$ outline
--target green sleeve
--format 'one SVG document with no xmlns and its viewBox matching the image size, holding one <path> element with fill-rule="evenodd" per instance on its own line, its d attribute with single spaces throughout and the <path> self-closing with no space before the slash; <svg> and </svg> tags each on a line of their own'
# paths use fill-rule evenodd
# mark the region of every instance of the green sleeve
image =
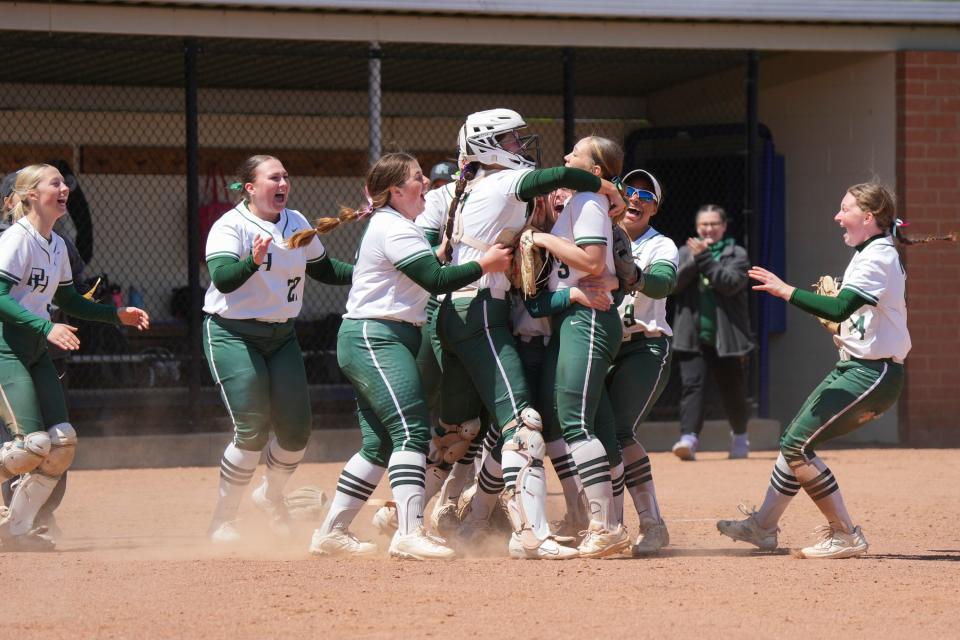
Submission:
<svg viewBox="0 0 960 640">
<path fill-rule="evenodd" d="M 570 295 L 570 289 L 562 289 L 552 292 L 545 288 L 535 296 L 524 299 L 524 304 L 528 312 L 532 317 L 537 318 L 545 317 L 558 314 L 571 306 Z"/>
<path fill-rule="evenodd" d="M 116 308 L 110 305 L 97 303 L 87 299 L 77 292 L 73 284 L 58 286 L 53 299 L 56 305 L 71 317 L 110 324 L 120 324 Z"/>
<path fill-rule="evenodd" d="M 522 176 L 518 189 L 518 197 L 524 201 L 529 201 L 539 195 L 545 195 L 559 188 L 566 188 L 578 191 L 597 192 L 601 187 L 601 179 L 589 172 L 579 169 L 567 167 L 554 167 L 547 169 L 534 170 Z"/>
<path fill-rule="evenodd" d="M 9 281 L 0 279 L 0 322 L 29 327 L 45 337 L 53 329 L 53 323 L 37 316 L 20 305 L 10 294 L 13 285 Z"/>
<path fill-rule="evenodd" d="M 478 262 L 473 261 L 457 266 L 441 264 L 435 255 L 432 253 L 413 260 L 398 269 L 433 295 L 450 292 L 461 288 L 479 279 L 483 275 L 482 268 Z"/>
<path fill-rule="evenodd" d="M 842 289 L 837 297 L 819 295 L 812 292 L 797 288 L 791 296 L 790 303 L 807 312 L 818 317 L 834 322 L 841 322 L 847 319 L 855 311 L 862 306 L 872 304 L 866 299 L 849 289 Z"/>
<path fill-rule="evenodd" d="M 306 273 L 313 279 L 327 284 L 336 285 L 348 285 L 352 283 L 353 265 L 342 261 L 325 256 L 320 260 L 306 264 Z"/>
<path fill-rule="evenodd" d="M 640 290 L 647 297 L 653 299 L 663 299 L 669 295 L 674 291 L 677 281 L 677 271 L 671 263 L 667 262 L 655 262 L 642 276 L 643 284 Z"/>
<path fill-rule="evenodd" d="M 438 247 L 441 241 L 440 234 L 440 230 L 430 230 L 424 229 L 424 233 L 426 238 L 428 242 L 432 247 Z"/>
<path fill-rule="evenodd" d="M 233 292 L 241 286 L 260 268 L 254 261 L 252 255 L 240 261 L 232 256 L 221 256 L 207 259 L 207 266 L 214 286 L 221 292 L 225 294 Z"/>
</svg>

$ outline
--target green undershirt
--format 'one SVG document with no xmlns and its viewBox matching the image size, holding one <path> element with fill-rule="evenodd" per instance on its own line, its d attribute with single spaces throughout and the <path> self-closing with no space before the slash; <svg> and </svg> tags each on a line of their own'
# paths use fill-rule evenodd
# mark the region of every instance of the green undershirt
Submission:
<svg viewBox="0 0 960 640">
<path fill-rule="evenodd" d="M 646 297 L 653 299 L 663 299 L 672 293 L 675 288 L 677 281 L 677 272 L 675 267 L 671 263 L 665 262 L 657 262 L 650 266 L 648 270 L 643 273 L 643 284 L 639 291 L 643 293 Z"/>
<path fill-rule="evenodd" d="M 483 274 L 482 268 L 478 262 L 471 261 L 461 265 L 442 265 L 434 254 L 428 254 L 414 260 L 398 269 L 431 294 L 436 295 L 457 290 L 479 279 Z"/>
<path fill-rule="evenodd" d="M 78 293 L 72 284 L 59 286 L 53 298 L 54 303 L 68 315 L 76 318 L 106 323 L 119 324 L 116 308 L 87 300 Z M 54 323 L 38 316 L 25 308 L 9 294 L 14 284 L 4 280 L 0 280 L 0 322 L 27 327 L 35 331 L 39 334 L 45 336 L 52 330 Z"/>
<path fill-rule="evenodd" d="M 821 318 L 834 322 L 841 322 L 849 318 L 852 313 L 864 305 L 875 305 L 850 289 L 842 289 L 836 297 L 819 295 L 815 293 L 797 288 L 790 297 L 789 302 L 804 311 Z"/>
<path fill-rule="evenodd" d="M 258 271 L 259 267 L 253 260 L 252 256 L 239 260 L 230 256 L 221 256 L 212 258 L 207 261 L 208 270 L 214 285 L 220 292 L 226 294 L 237 290 L 254 274 Z M 331 285 L 346 285 L 352 282 L 353 265 L 326 256 L 318 261 L 307 263 L 305 271 L 312 279 Z"/>
<path fill-rule="evenodd" d="M 529 314 L 534 318 L 546 317 L 557 314 L 567 309 L 571 305 L 569 288 L 559 290 L 552 292 L 545 288 L 534 296 L 525 298 L 524 304 Z"/>
<path fill-rule="evenodd" d="M 568 188 L 576 191 L 595 192 L 600 190 L 602 183 L 601 179 L 589 172 L 579 169 L 567 167 L 551 167 L 553 168 L 533 170 L 523 176 L 520 181 L 517 192 L 519 199 L 525 201 L 529 201 L 540 195 L 548 194 L 558 188 Z"/>
</svg>

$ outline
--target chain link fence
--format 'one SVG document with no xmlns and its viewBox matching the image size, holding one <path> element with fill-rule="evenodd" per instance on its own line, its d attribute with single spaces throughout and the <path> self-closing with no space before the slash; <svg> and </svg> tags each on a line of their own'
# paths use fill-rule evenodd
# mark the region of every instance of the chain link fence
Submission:
<svg viewBox="0 0 960 640">
<path fill-rule="evenodd" d="M 87 434 L 207 430 L 224 415 L 204 361 L 193 345 L 200 328 L 191 322 L 191 261 L 199 266 L 199 290 L 209 283 L 201 255 L 188 256 L 189 237 L 232 203 L 225 189 L 239 163 L 256 152 L 277 155 L 291 174 L 290 206 L 312 219 L 359 203 L 365 170 L 376 154 L 400 149 L 417 155 L 426 172 L 433 163 L 456 157 L 456 135 L 466 113 L 504 106 L 519 111 L 541 139 L 543 166 L 561 165 L 567 147 L 584 134 L 602 135 L 624 143 L 627 169 L 645 167 L 660 176 L 666 196 L 655 226 L 681 244 L 693 231 L 693 214 L 706 201 L 724 206 L 731 216 L 730 232 L 742 240 L 746 188 L 745 87 L 746 51 L 580 49 L 202 39 L 193 42 L 193 58 L 184 39 L 68 34 L 39 34 L 2 31 L 7 70 L 0 84 L 0 171 L 6 173 L 33 162 L 55 162 L 72 181 L 69 213 L 56 230 L 74 242 L 85 264 L 76 281 L 106 302 L 143 306 L 152 316 L 152 329 L 145 333 L 71 320 L 80 327 L 81 351 L 60 357 L 73 418 Z M 349 423 L 353 396 L 338 370 L 333 345 L 348 290 L 308 281 L 298 328 L 314 399 L 318 427 Z M 346 225 L 322 239 L 331 256 L 352 262 L 362 228 Z M 188 175 L 188 124 L 194 116 L 197 128 L 196 175 Z M 674 382 L 655 411 L 655 417 L 673 417 L 678 394 Z M 200 192 L 196 213 L 188 216 L 188 186 L 192 180 Z M 189 113 L 189 78 L 196 78 L 196 113 Z"/>
</svg>

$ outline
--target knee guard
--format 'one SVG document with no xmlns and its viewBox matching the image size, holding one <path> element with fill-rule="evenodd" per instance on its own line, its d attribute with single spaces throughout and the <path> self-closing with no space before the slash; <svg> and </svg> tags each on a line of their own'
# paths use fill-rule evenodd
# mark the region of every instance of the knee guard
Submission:
<svg viewBox="0 0 960 640">
<path fill-rule="evenodd" d="M 49 433 L 42 431 L 37 431 L 4 443 L 0 451 L 0 481 L 4 481 L 14 476 L 28 473 L 40 466 L 51 450 L 51 439 Z"/>
<path fill-rule="evenodd" d="M 441 422 L 441 427 L 434 429 L 432 444 L 436 450 L 439 460 L 448 464 L 453 464 L 462 458 L 468 451 L 471 443 L 481 431 L 482 424 L 478 417 L 459 424 L 452 424 Z"/>
<path fill-rule="evenodd" d="M 524 548 L 532 550 L 540 547 L 544 540 L 536 534 L 535 529 L 538 523 L 546 518 L 544 512 L 546 493 L 545 475 L 543 463 L 546 451 L 546 446 L 541 433 L 531 425 L 543 427 L 539 415 L 534 409 L 526 409 L 520 414 L 524 424 L 517 429 L 512 438 L 504 443 L 503 450 L 516 452 L 524 458 L 524 464 L 519 470 L 513 495 L 509 499 L 507 510 L 514 530 L 519 536 Z M 525 415 L 529 410 L 533 415 Z"/>
<path fill-rule="evenodd" d="M 52 477 L 57 477 L 63 474 L 71 465 L 76 452 L 77 436 L 75 431 L 69 423 L 60 423 L 48 429 L 49 438 L 51 445 L 49 453 L 39 466 L 38 471 L 45 475 Z"/>
</svg>

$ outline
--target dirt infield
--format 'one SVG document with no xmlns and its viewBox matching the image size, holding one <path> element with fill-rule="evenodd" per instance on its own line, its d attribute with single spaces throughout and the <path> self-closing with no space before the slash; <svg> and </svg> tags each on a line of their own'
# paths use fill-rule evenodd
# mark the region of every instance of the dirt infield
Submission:
<svg viewBox="0 0 960 640">
<path fill-rule="evenodd" d="M 310 531 L 305 527 L 292 544 L 276 546 L 251 511 L 243 511 L 251 543 L 231 552 L 212 548 L 202 539 L 216 491 L 216 468 L 73 472 L 59 518 L 65 536 L 57 552 L 41 554 L 0 553 L 0 570 L 5 581 L 0 638 L 242 638 L 495 637 L 511 638 L 730 637 L 956 637 L 960 616 L 960 473 L 956 450 L 829 450 L 822 455 L 836 474 L 855 520 L 872 545 L 868 557 L 843 561 L 796 560 L 786 552 L 760 553 L 718 535 L 713 522 L 719 517 L 736 517 L 738 501 L 760 502 L 775 455 L 766 451 L 743 461 L 729 461 L 716 454 L 703 454 L 697 463 L 681 463 L 667 453 L 650 456 L 673 545 L 658 559 L 577 560 L 561 563 L 511 561 L 503 556 L 456 560 L 450 564 L 401 562 L 384 557 L 368 560 L 316 559 L 306 552 Z M 800 493 L 782 523 L 781 547 L 804 546 L 821 520 L 812 503 Z M 317 484 L 332 492 L 340 464 L 302 466 L 290 485 Z M 360 513 L 356 530 L 363 538 L 372 536 L 369 506 Z M 557 481 L 551 477 L 551 505 L 555 512 L 563 506 Z M 628 527 L 636 532 L 636 516 L 627 497 Z M 518 631 L 535 620 L 532 631 Z M 375 496 L 388 497 L 382 485 Z"/>
</svg>

